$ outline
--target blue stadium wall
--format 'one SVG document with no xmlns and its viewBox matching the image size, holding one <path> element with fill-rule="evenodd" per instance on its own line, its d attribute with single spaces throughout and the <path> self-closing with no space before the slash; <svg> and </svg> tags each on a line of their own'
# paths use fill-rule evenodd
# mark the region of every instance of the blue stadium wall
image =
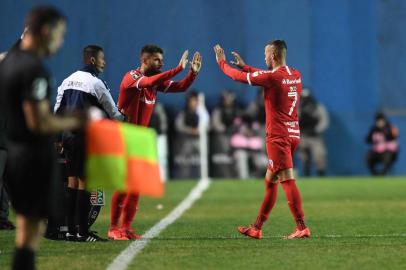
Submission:
<svg viewBox="0 0 406 270">
<path fill-rule="evenodd" d="M 145 43 L 155 43 L 164 47 L 166 68 L 175 66 L 184 49 L 201 51 L 203 58 L 203 69 L 194 86 L 206 94 L 209 109 L 217 104 L 220 91 L 226 88 L 233 89 L 238 95 L 239 101 L 246 104 L 256 96 L 256 89 L 236 83 L 225 77 L 216 66 L 212 46 L 219 42 L 229 52 L 234 49 L 242 54 L 247 62 L 255 66 L 264 67 L 263 47 L 266 42 L 276 38 L 286 39 L 288 46 L 288 64 L 302 71 L 304 85 L 311 87 L 317 98 L 326 105 L 331 117 L 331 125 L 326 135 L 328 150 L 328 174 L 333 175 L 356 175 L 367 174 L 364 158 L 367 149 L 364 138 L 372 122 L 374 113 L 379 109 L 384 109 L 391 115 L 391 119 L 400 129 L 402 147 L 406 146 L 405 123 L 406 57 L 405 53 L 406 37 L 404 30 L 406 25 L 406 1 L 398 0 L 266 0 L 260 1 L 238 0 L 230 1 L 198 0 L 194 1 L 178 0 L 164 0 L 146 1 L 126 0 L 116 1 L 101 0 L 97 1 L 47 1 L 63 10 L 70 20 L 64 46 L 55 58 L 48 61 L 57 85 L 70 73 L 81 67 L 81 48 L 88 44 L 100 44 L 105 48 L 107 59 L 107 69 L 104 75 L 112 90 L 113 97 L 117 99 L 117 90 L 123 74 L 130 69 L 137 67 L 139 50 Z M 0 19 L 0 51 L 6 50 L 19 36 L 23 27 L 23 15 L 35 4 L 45 2 L 29 1 L 1 0 Z M 184 94 L 171 94 L 158 97 L 174 112 L 184 107 Z M 406 174 L 406 152 L 402 151 L 392 174 Z"/>
</svg>

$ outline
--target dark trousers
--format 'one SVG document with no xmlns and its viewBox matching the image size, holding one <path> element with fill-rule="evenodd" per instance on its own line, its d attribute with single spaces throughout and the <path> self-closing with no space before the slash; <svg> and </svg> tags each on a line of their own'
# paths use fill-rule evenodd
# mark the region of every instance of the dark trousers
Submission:
<svg viewBox="0 0 406 270">
<path fill-rule="evenodd" d="M 374 175 L 383 175 L 387 174 L 387 173 L 397 159 L 397 152 L 394 152 L 386 151 L 382 153 L 374 152 L 375 151 L 370 151 L 367 156 L 367 164 L 371 174 Z M 380 165 L 381 169 L 378 168 Z"/>
<path fill-rule="evenodd" d="M 7 151 L 2 149 L 0 149 L 0 221 L 4 221 L 8 220 L 9 212 L 9 200 L 5 184 L 5 179 L 4 177 L 5 173 L 4 173 L 6 165 L 7 157 Z"/>
</svg>

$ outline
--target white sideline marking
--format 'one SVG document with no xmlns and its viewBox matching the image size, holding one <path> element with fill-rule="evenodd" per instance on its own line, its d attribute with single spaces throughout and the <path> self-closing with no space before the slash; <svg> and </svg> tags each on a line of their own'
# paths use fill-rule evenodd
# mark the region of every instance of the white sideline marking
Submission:
<svg viewBox="0 0 406 270">
<path fill-rule="evenodd" d="M 123 270 L 127 268 L 136 255 L 140 253 L 143 248 L 147 245 L 149 241 L 157 236 L 167 227 L 175 221 L 187 210 L 192 206 L 194 202 L 201 198 L 202 193 L 208 188 L 211 183 L 209 179 L 201 179 L 198 183 L 184 200 L 171 212 L 164 218 L 156 224 L 145 233 L 141 239 L 133 242 L 117 256 L 111 264 L 107 268 L 107 270 Z"/>
</svg>

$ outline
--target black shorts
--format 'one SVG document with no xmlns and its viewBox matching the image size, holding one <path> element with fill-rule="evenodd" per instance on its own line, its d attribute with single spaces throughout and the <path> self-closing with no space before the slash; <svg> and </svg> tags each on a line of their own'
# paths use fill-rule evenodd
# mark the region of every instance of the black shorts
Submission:
<svg viewBox="0 0 406 270">
<path fill-rule="evenodd" d="M 64 136 L 62 144 L 63 144 L 64 153 L 66 158 L 67 176 L 71 176 L 78 177 L 82 179 L 84 178 L 84 173 L 85 151 L 85 146 L 84 137 L 82 133 L 78 133 L 76 134 L 72 134 L 68 136 Z"/>
<path fill-rule="evenodd" d="M 17 143 L 8 143 L 8 155 L 6 171 L 7 181 L 9 189 L 10 200 L 16 213 L 33 218 L 45 218 L 49 216 L 53 210 L 52 205 L 53 198 L 52 194 L 55 189 L 55 185 L 59 179 L 57 172 L 55 152 L 52 142 L 43 144 L 33 145 Z"/>
</svg>

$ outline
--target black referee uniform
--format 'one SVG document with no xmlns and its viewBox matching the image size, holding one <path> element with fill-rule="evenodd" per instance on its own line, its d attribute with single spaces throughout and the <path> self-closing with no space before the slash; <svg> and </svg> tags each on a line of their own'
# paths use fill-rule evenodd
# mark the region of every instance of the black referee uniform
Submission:
<svg viewBox="0 0 406 270">
<path fill-rule="evenodd" d="M 50 216 L 50 197 L 52 186 L 52 180 L 55 179 L 56 160 L 52 135 L 35 134 L 27 126 L 23 110 L 23 101 L 38 102 L 50 99 L 51 92 L 49 74 L 40 59 L 35 54 L 15 48 L 9 53 L 0 65 L 0 86 L 2 106 L 8 119 L 7 138 L 8 159 L 6 169 L 9 185 L 10 200 L 17 213 L 31 218 L 44 218 Z"/>
</svg>

